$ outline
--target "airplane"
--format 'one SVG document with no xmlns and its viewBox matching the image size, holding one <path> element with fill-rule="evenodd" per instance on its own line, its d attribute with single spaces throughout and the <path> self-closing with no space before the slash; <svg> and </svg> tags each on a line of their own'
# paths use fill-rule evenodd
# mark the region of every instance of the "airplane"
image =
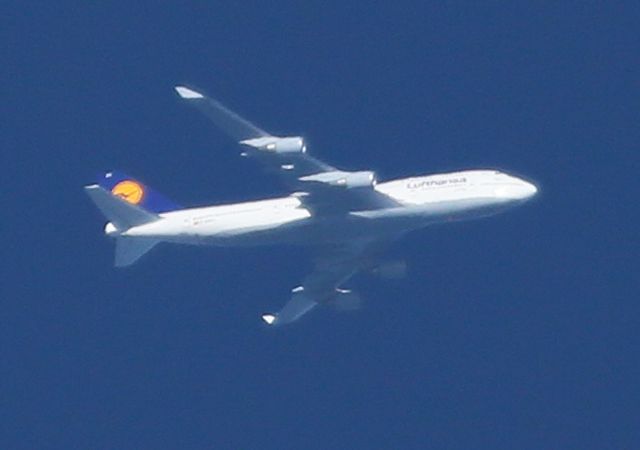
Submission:
<svg viewBox="0 0 640 450">
<path fill-rule="evenodd" d="M 271 326 L 280 326 L 294 322 L 318 305 L 331 305 L 339 309 L 356 308 L 360 302 L 358 294 L 342 286 L 357 272 L 402 273 L 402 264 L 384 263 L 382 254 L 390 244 L 407 233 L 436 223 L 464 220 L 489 216 L 523 203 L 535 196 L 538 190 L 533 183 L 497 170 L 469 170 L 419 176 L 380 182 L 373 171 L 349 171 L 336 168 L 310 155 L 303 137 L 271 135 L 198 90 L 184 86 L 176 86 L 175 90 L 183 101 L 204 113 L 213 123 L 241 146 L 242 156 L 262 164 L 267 171 L 278 174 L 292 193 L 286 197 L 215 206 L 182 208 L 136 179 L 115 171 L 102 174 L 96 184 L 85 186 L 86 193 L 109 221 L 104 228 L 105 235 L 115 238 L 115 266 L 122 267 L 132 264 L 160 242 L 195 245 L 236 246 L 291 244 L 312 247 L 314 254 L 313 269 L 291 293 L 289 300 L 279 312 L 262 314 L 262 321 Z"/>
</svg>

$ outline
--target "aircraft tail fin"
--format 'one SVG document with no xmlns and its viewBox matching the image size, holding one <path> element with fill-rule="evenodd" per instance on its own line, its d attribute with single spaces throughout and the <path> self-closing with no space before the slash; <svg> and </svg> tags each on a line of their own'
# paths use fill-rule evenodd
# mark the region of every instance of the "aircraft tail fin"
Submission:
<svg viewBox="0 0 640 450">
<path fill-rule="evenodd" d="M 159 241 L 153 239 L 133 238 L 117 235 L 121 232 L 133 227 L 158 220 L 159 216 L 128 202 L 119 196 L 114 195 L 98 185 L 85 186 L 86 192 L 99 209 L 110 222 L 105 229 L 108 235 L 112 229 L 116 235 L 115 259 L 114 263 L 116 267 L 124 267 L 132 264 L 156 245 Z"/>
<path fill-rule="evenodd" d="M 111 171 L 103 174 L 98 178 L 97 184 L 101 187 L 115 196 L 119 197 L 129 203 L 137 206 L 152 213 L 157 214 L 182 208 L 180 206 L 141 182 L 121 172 L 115 171 Z"/>
<path fill-rule="evenodd" d="M 84 187 L 85 191 L 98 208 L 109 221 L 105 228 L 107 234 L 116 237 L 115 261 L 115 267 L 124 267 L 132 264 L 157 244 L 159 240 L 140 237 L 132 238 L 121 234 L 131 228 L 156 221 L 160 219 L 159 213 L 179 209 L 179 206 L 149 188 L 142 183 L 124 174 L 116 172 L 108 172 L 99 178 L 98 183 Z"/>
<path fill-rule="evenodd" d="M 120 172 L 113 171 L 101 175 L 96 184 L 84 187 L 87 193 L 101 211 L 113 224 L 120 231 L 124 231 L 129 228 L 157 220 L 160 213 L 180 209 L 180 206 L 150 188 L 139 181 Z"/>
<path fill-rule="evenodd" d="M 115 227 L 119 231 L 124 231 L 132 227 L 140 225 L 158 220 L 158 216 L 127 201 L 107 191 L 100 186 L 96 185 L 85 186 L 85 191 L 103 214 Z"/>
<path fill-rule="evenodd" d="M 123 267 L 131 265 L 155 246 L 159 241 L 153 239 L 133 238 L 129 238 L 120 236 L 116 238 L 115 258 L 114 265 L 117 267 Z"/>
</svg>

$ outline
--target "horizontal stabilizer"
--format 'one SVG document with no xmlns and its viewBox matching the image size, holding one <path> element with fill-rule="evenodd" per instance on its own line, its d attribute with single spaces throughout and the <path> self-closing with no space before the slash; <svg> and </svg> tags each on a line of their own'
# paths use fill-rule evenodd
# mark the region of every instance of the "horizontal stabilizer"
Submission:
<svg viewBox="0 0 640 450">
<path fill-rule="evenodd" d="M 115 260 L 114 265 L 117 267 L 123 267 L 131 265 L 156 245 L 159 241 L 151 239 L 132 238 L 122 237 L 118 237 L 116 241 Z"/>
<path fill-rule="evenodd" d="M 85 186 L 85 191 L 108 220 L 115 225 L 118 230 L 123 231 L 133 227 L 158 220 L 158 216 L 143 209 L 125 200 L 118 196 L 114 195 L 98 185 Z"/>
</svg>

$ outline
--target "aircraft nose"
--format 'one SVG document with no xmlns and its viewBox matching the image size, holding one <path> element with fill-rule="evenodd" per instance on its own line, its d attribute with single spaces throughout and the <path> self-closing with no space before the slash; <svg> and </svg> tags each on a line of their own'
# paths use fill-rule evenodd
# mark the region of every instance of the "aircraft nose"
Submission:
<svg viewBox="0 0 640 450">
<path fill-rule="evenodd" d="M 535 184 L 519 179 L 518 180 L 517 188 L 513 192 L 514 197 L 518 200 L 527 200 L 529 199 L 538 193 L 538 189 Z"/>
<path fill-rule="evenodd" d="M 527 199 L 532 197 L 537 194 L 538 190 L 536 186 L 532 183 L 522 180 L 520 180 L 523 199 Z"/>
<path fill-rule="evenodd" d="M 538 191 L 537 187 L 533 184 L 529 182 L 513 177 L 510 183 L 504 185 L 496 190 L 496 195 L 506 200 L 510 200 L 523 201 L 532 198 Z"/>
</svg>

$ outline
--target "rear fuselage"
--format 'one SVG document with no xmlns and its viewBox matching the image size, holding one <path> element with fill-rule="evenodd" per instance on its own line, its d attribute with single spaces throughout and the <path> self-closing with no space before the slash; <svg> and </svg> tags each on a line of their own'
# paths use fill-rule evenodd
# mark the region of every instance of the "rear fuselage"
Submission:
<svg viewBox="0 0 640 450">
<path fill-rule="evenodd" d="M 386 234 L 395 235 L 434 223 L 468 219 L 492 215 L 523 202 L 532 197 L 538 191 L 534 185 L 516 177 L 492 170 L 475 170 L 400 179 L 377 184 L 375 189 L 395 200 L 399 205 L 391 208 L 351 212 L 346 214 L 317 218 L 304 205 L 304 199 L 294 195 L 288 197 L 234 204 L 179 210 L 161 214 L 161 220 L 132 228 L 121 234 L 128 237 L 150 238 L 169 242 L 200 245 L 235 246 L 287 243 L 304 245 L 382 236 Z M 118 234 L 116 230 L 108 225 L 108 234 Z"/>
</svg>

